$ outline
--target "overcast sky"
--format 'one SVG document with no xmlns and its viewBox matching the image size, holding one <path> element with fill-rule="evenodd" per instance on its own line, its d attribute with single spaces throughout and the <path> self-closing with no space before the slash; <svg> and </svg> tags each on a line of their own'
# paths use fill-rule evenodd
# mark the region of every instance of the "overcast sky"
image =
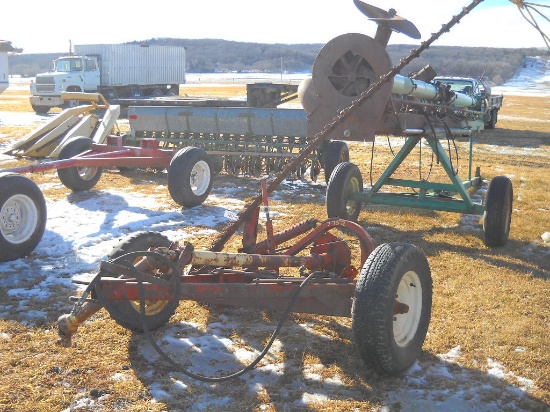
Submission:
<svg viewBox="0 0 550 412">
<path fill-rule="evenodd" d="M 376 26 L 356 8 L 352 0 L 190 0 L 182 1 L 156 0 L 152 2 L 97 0 L 90 2 L 27 0 L 22 5 L 12 2 L 3 2 L 0 20 L 0 39 L 11 41 L 14 46 L 22 48 L 24 53 L 52 53 L 69 51 L 70 40 L 74 44 L 116 43 L 162 37 L 175 38 L 213 38 L 245 42 L 270 43 L 324 43 L 341 34 L 354 32 L 374 36 Z M 507 0 L 485 0 L 448 33 L 444 34 L 434 45 L 451 45 L 501 47 L 546 47 L 540 35 L 521 15 L 517 6 Z M 469 4 L 471 0 L 366 0 L 364 1 L 385 10 L 394 8 L 398 14 L 414 23 L 425 40 Z M 420 42 L 396 33 L 389 42 L 395 44 L 418 44 Z M 539 16 L 538 20 L 550 35 L 550 25 Z M 550 6 L 550 0 L 535 0 L 535 3 Z M 544 14 L 550 16 L 550 8 L 539 8 Z"/>
</svg>

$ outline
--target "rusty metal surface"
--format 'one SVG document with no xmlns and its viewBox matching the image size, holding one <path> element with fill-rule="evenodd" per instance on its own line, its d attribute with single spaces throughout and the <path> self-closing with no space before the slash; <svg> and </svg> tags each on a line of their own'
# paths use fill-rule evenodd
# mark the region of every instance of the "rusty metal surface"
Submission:
<svg viewBox="0 0 550 412">
<path fill-rule="evenodd" d="M 81 305 L 76 305 L 70 314 L 62 315 L 58 320 L 58 331 L 59 339 L 58 343 L 67 347 L 71 345 L 71 338 L 76 332 L 79 326 L 86 320 L 102 308 L 102 305 L 97 302 L 88 301 L 90 302 L 85 302 Z"/>
<path fill-rule="evenodd" d="M 286 309 L 294 292 L 304 278 L 296 278 L 291 281 L 282 282 L 236 283 L 185 283 L 180 296 L 180 300 L 192 300 L 207 303 L 254 308 L 266 310 L 282 310 Z M 302 290 L 293 307 L 293 312 L 351 317 L 352 298 L 355 288 L 355 282 L 344 283 L 336 282 L 335 283 L 309 284 Z M 138 282 L 111 278 L 103 278 L 102 283 L 102 289 L 103 299 L 139 301 L 141 297 Z M 144 283 L 145 292 L 144 296 L 146 300 L 170 300 L 175 297 L 170 288 Z"/>
<path fill-rule="evenodd" d="M 272 243 L 274 247 L 276 247 L 309 231 L 316 227 L 321 222 L 316 219 L 309 219 L 304 221 L 290 227 L 278 233 L 273 235 Z M 268 252 L 268 248 L 267 241 L 264 240 L 253 245 L 253 249 L 249 250 L 243 249 L 243 252 L 256 253 L 260 254 L 264 254 Z"/>
<path fill-rule="evenodd" d="M 192 264 L 197 265 L 217 266 L 228 267 L 297 267 L 304 266 L 311 270 L 318 269 L 322 269 L 329 262 L 335 260 L 328 254 L 304 256 L 274 255 L 268 255 L 241 253 L 232 253 L 205 251 L 199 251 L 195 250 L 193 254 Z"/>
<path fill-rule="evenodd" d="M 354 99 L 370 88 L 383 75 L 391 69 L 391 61 L 385 49 L 380 43 L 368 36 L 356 33 L 340 35 L 328 42 L 320 51 L 313 65 L 311 86 L 313 90 L 307 93 L 314 94 L 317 104 L 315 108 L 308 116 L 308 135 L 314 135 L 326 125 L 327 120 L 336 117 L 341 110 L 351 105 Z M 392 81 L 390 78 L 367 102 L 348 116 L 345 120 L 340 122 L 327 137 L 331 139 L 342 140 L 373 141 L 378 124 L 382 117 L 392 90 Z"/>
</svg>

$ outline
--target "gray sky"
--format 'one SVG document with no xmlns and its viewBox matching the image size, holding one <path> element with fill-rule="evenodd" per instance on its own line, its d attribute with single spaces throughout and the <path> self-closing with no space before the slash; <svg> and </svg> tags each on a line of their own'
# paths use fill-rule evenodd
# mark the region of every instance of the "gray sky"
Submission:
<svg viewBox="0 0 550 412">
<path fill-rule="evenodd" d="M 356 8 L 352 0 L 193 0 L 179 1 L 157 0 L 149 2 L 94 0 L 93 4 L 64 1 L 50 2 L 27 0 L 21 6 L 11 7 L 12 1 L 1 6 L 0 38 L 11 41 L 25 53 L 67 52 L 70 40 L 74 44 L 116 43 L 162 37 L 179 38 L 213 38 L 238 41 L 264 43 L 324 43 L 341 34 L 354 32 L 374 36 L 376 26 Z M 440 38 L 434 45 L 452 45 L 498 47 L 546 47 L 539 33 L 521 16 L 517 6 L 508 0 L 485 0 L 457 26 Z M 424 40 L 437 31 L 472 0 L 366 0 L 364 1 L 385 10 L 394 8 L 400 16 L 409 20 L 417 26 Z M 390 43 L 420 44 L 417 40 L 395 34 Z M 550 24 L 539 17 L 539 21 L 550 35 Z M 539 4 L 550 6 L 550 0 L 534 0 Z M 544 14 L 550 16 L 550 8 L 539 8 Z"/>
</svg>

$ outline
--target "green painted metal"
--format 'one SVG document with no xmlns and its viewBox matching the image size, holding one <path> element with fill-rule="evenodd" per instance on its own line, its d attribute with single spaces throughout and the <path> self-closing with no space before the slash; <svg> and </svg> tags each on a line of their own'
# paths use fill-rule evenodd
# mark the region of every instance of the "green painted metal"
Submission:
<svg viewBox="0 0 550 412">
<path fill-rule="evenodd" d="M 407 137 L 405 143 L 373 186 L 367 192 L 357 192 L 350 194 L 349 199 L 365 203 L 380 204 L 413 208 L 481 215 L 485 212 L 485 206 L 473 202 L 468 192 L 469 188 L 481 186 L 482 180 L 480 176 L 471 177 L 471 141 L 470 145 L 470 153 L 469 180 L 463 182 L 453 168 L 451 160 L 441 144 L 438 138 L 434 137 L 416 135 Z M 396 179 L 391 177 L 410 154 L 416 145 L 420 143 L 422 138 L 426 140 L 451 182 L 447 183 L 430 182 L 423 180 Z M 413 189 L 410 193 L 391 193 L 387 192 L 381 193 L 381 189 L 385 186 L 394 186 Z"/>
</svg>

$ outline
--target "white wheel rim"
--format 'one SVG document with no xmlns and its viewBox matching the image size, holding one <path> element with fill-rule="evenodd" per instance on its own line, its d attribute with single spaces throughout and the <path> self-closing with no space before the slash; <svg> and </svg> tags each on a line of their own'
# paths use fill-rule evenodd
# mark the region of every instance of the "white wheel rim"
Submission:
<svg viewBox="0 0 550 412">
<path fill-rule="evenodd" d="M 206 161 L 198 161 L 194 166 L 191 172 L 190 181 L 191 188 L 193 192 L 196 196 L 200 196 L 204 194 L 208 189 L 210 183 L 211 175 L 210 167 Z"/>
<path fill-rule="evenodd" d="M 11 197 L 4 203 L 0 212 L 0 230 L 4 238 L 13 244 L 19 244 L 28 240 L 32 235 L 35 229 L 38 218 L 38 211 L 36 206 L 30 197 L 19 194 Z"/>
<path fill-rule="evenodd" d="M 77 170 L 79 175 L 82 180 L 84 180 L 88 181 L 94 178 L 94 177 L 97 173 L 98 168 L 96 167 L 77 167 Z"/>
<path fill-rule="evenodd" d="M 401 278 L 396 295 L 396 301 L 400 303 L 408 306 L 408 312 L 401 314 L 394 314 L 393 321 L 393 331 L 395 342 L 399 347 L 404 347 L 409 344 L 415 335 L 420 321 L 422 309 L 422 286 L 419 277 L 416 272 L 409 271 Z"/>
</svg>

